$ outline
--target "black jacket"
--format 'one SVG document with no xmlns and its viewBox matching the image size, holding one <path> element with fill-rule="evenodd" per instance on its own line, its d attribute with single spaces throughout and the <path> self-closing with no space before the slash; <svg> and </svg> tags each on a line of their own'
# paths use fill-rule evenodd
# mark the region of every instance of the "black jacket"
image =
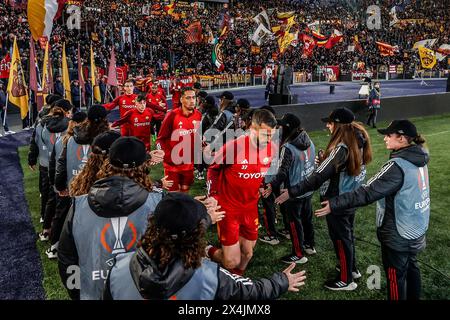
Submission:
<svg viewBox="0 0 450 320">
<path fill-rule="evenodd" d="M 330 206 L 333 214 L 339 214 L 340 210 L 353 207 L 365 206 L 378 200 L 385 198 L 385 214 L 382 226 L 377 231 L 380 242 L 394 250 L 399 251 L 420 251 L 425 245 L 425 235 L 415 240 L 408 240 L 401 237 L 397 230 L 395 220 L 395 211 L 394 198 L 403 185 L 404 174 L 401 168 L 394 162 L 388 162 L 382 167 L 381 171 L 369 180 L 368 183 L 353 191 L 330 199 Z M 414 145 L 391 153 L 390 158 L 401 158 L 410 162 L 419 167 L 425 166 L 429 160 L 428 154 L 420 146 Z"/>
<path fill-rule="evenodd" d="M 56 117 L 51 117 L 47 122 L 47 129 L 52 133 L 60 133 L 66 131 L 68 126 L 69 120 L 68 118 Z M 49 179 L 50 185 L 54 185 L 55 170 L 56 166 L 56 161 L 54 151 L 54 145 L 49 159 Z"/>
<path fill-rule="evenodd" d="M 152 299 L 167 299 L 173 295 L 183 287 L 190 279 L 194 275 L 195 269 L 185 269 L 181 259 L 176 259 L 169 263 L 167 268 L 162 271 L 159 270 L 156 262 L 151 258 L 147 254 L 142 248 L 138 248 L 133 256 L 130 265 L 131 274 L 135 284 L 137 284 L 143 297 L 152 297 Z M 247 279 L 233 274 L 222 268 L 217 265 L 218 286 L 215 295 L 215 300 L 262 300 L 275 299 L 287 291 L 289 285 L 287 277 L 284 273 L 280 272 L 275 273 L 271 278 L 263 278 L 255 280 Z M 104 299 L 108 300 L 112 299 L 109 287 L 109 276 L 105 288 Z"/>
<path fill-rule="evenodd" d="M 282 183 L 284 183 L 286 187 L 290 187 L 289 178 L 289 171 L 293 160 L 293 156 L 290 150 L 283 145 L 280 152 L 280 161 L 281 163 L 279 167 L 278 172 L 270 183 L 273 188 L 279 188 Z M 306 131 L 301 131 L 295 136 L 290 139 L 285 143 L 289 143 L 301 151 L 308 149 L 311 145 L 311 141 Z"/>
<path fill-rule="evenodd" d="M 348 151 L 345 147 L 339 146 L 330 152 L 329 156 L 325 159 L 322 162 L 315 171 L 298 185 L 288 188 L 290 198 L 294 198 L 302 195 L 308 192 L 319 189 L 329 179 L 329 185 L 324 196 L 321 196 L 321 201 L 327 200 L 335 196 L 339 196 L 339 188 L 340 172 L 346 169 L 348 155 Z M 363 148 L 367 142 L 361 132 L 357 132 L 358 147 Z M 342 213 L 353 213 L 354 210 L 347 210 Z"/>
<path fill-rule="evenodd" d="M 213 122 L 213 123 L 210 127 L 210 129 L 215 129 L 219 131 L 220 132 L 224 130 L 230 122 L 234 123 L 234 119 L 232 118 L 229 122 L 226 115 L 223 111 L 219 113 L 217 117 Z M 224 110 L 230 111 L 233 115 L 235 114 L 235 110 L 234 105 L 227 106 Z M 215 140 L 208 137 L 207 142 L 211 143 Z M 228 129 L 234 129 L 233 123 Z M 220 139 L 220 136 L 216 138 Z"/>
<path fill-rule="evenodd" d="M 58 80 L 56 80 L 54 86 L 55 90 L 55 94 L 57 94 L 61 96 L 62 97 L 64 97 L 64 87 L 62 82 Z"/>
<path fill-rule="evenodd" d="M 148 191 L 127 177 L 113 176 L 104 179 L 98 180 L 91 188 L 88 195 L 88 202 L 90 207 L 98 216 L 106 218 L 123 217 L 131 214 L 146 202 L 148 195 Z M 58 265 L 59 271 L 63 284 L 66 285 L 69 276 L 66 271 L 70 265 L 78 265 L 78 254 L 72 232 L 74 213 L 76 209 L 73 203 L 70 209 L 62 230 L 58 247 Z M 79 289 L 68 290 L 69 294 L 72 299 L 79 299 Z"/>
<path fill-rule="evenodd" d="M 64 191 L 68 188 L 67 173 L 67 145 L 64 145 L 63 150 L 60 157 L 57 159 L 55 173 L 55 179 L 54 183 L 56 190 L 60 191 Z M 84 145 L 90 145 L 94 138 L 90 136 L 88 131 L 86 127 L 79 126 L 74 128 L 73 132 L 74 132 L 73 138 L 77 144 Z"/>
</svg>

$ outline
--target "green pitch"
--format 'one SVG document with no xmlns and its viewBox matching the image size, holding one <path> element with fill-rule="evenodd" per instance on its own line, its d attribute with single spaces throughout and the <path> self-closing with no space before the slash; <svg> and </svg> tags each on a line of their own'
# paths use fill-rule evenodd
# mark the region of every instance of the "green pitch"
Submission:
<svg viewBox="0 0 450 320">
<path fill-rule="evenodd" d="M 431 159 L 429 167 L 431 190 L 431 216 L 427 239 L 427 248 L 418 256 L 422 274 L 422 299 L 449 299 L 450 273 L 450 165 L 450 114 L 437 116 L 412 119 L 427 141 Z M 375 229 L 375 208 L 373 204 L 367 207 L 358 209 L 355 220 L 356 252 L 357 265 L 363 277 L 357 281 L 358 287 L 354 292 L 332 292 L 323 288 L 324 281 L 335 274 L 334 268 L 336 259 L 328 233 L 325 219 L 314 219 L 317 254 L 311 257 L 305 265 L 297 266 L 296 270 L 303 269 L 307 271 L 307 284 L 297 293 L 288 293 L 281 298 L 302 300 L 309 299 L 386 299 L 386 283 L 381 261 L 381 255 Z M 261 242 L 257 243 L 252 261 L 250 263 L 246 276 L 253 278 L 268 276 L 276 271 L 283 270 L 287 265 L 280 262 L 280 258 L 291 251 L 290 240 L 283 240 L 278 246 L 272 246 Z M 44 272 L 43 285 L 48 299 L 69 299 L 60 281 L 56 260 L 49 260 L 44 251 L 49 247 L 48 243 L 38 241 L 37 246 L 40 253 Z M 36 233 L 40 232 L 39 211 L 38 173 L 29 171 L 26 160 L 28 148 L 24 147 L 19 150 L 23 169 L 26 195 Z M 368 166 L 368 178 L 375 174 L 387 159 L 390 152 L 386 151 L 382 136 L 370 128 L 369 133 L 371 137 L 375 160 Z M 367 284 L 368 277 L 367 270 L 372 264 L 381 268 L 381 289 L 369 290 Z M 325 148 L 329 138 L 326 131 L 322 130 L 309 133 L 317 148 Z M 204 194 L 204 181 L 197 181 L 191 191 L 192 195 Z M 162 165 L 152 168 L 151 177 L 162 178 Z M 316 193 L 313 200 L 314 210 L 320 206 Z M 211 241 L 216 243 L 215 227 L 210 234 Z M 378 127 L 384 127 L 388 123 L 379 123 Z M 280 219 L 277 225 L 280 229 L 282 224 Z"/>
</svg>

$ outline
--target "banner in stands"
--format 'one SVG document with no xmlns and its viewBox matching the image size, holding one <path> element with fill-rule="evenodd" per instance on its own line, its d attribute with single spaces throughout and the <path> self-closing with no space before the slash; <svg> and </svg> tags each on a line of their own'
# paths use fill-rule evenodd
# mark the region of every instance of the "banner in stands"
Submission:
<svg viewBox="0 0 450 320">
<path fill-rule="evenodd" d="M 297 83 L 307 82 L 308 77 L 306 72 L 294 72 L 293 75 L 293 82 L 294 84 Z"/>
<path fill-rule="evenodd" d="M 352 80 L 357 80 L 355 81 L 362 80 L 367 77 L 372 78 L 373 76 L 373 72 L 369 71 L 364 72 L 360 72 L 356 71 L 358 72 L 352 72 Z"/>
<path fill-rule="evenodd" d="M 11 58 L 9 53 L 7 53 L 5 57 L 1 60 L 0 65 L 0 79 L 8 79 L 9 77 L 9 72 L 11 64 Z"/>
<path fill-rule="evenodd" d="M 397 66 L 395 65 L 390 65 L 389 68 L 389 73 L 397 73 Z"/>
<path fill-rule="evenodd" d="M 338 78 L 340 74 L 340 70 L 339 66 L 321 66 L 320 69 L 323 74 L 328 75 L 334 75 L 336 79 Z"/>
</svg>

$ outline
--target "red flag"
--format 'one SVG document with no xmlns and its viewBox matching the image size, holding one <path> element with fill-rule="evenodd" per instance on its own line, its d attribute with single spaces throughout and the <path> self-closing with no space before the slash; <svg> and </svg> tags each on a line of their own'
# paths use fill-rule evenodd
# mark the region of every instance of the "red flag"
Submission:
<svg viewBox="0 0 450 320">
<path fill-rule="evenodd" d="M 354 45 L 356 50 L 361 54 L 363 54 L 363 49 L 359 41 L 358 35 L 355 35 L 354 38 Z"/>
<path fill-rule="evenodd" d="M 299 38 L 304 44 L 303 50 L 303 54 L 307 57 L 309 57 L 312 55 L 314 47 L 316 46 L 316 42 L 313 37 L 308 36 L 305 34 L 301 34 Z"/>
<path fill-rule="evenodd" d="M 117 74 L 116 73 L 116 60 L 115 56 L 114 47 L 111 52 L 110 62 L 109 64 L 108 71 L 108 75 L 107 84 L 111 86 L 118 86 Z"/>
<path fill-rule="evenodd" d="M 9 74 L 11 63 L 11 58 L 9 52 L 7 52 L 5 57 L 1 60 L 0 65 L 0 79 L 7 79 L 9 78 Z"/>
<path fill-rule="evenodd" d="M 393 46 L 386 43 L 379 42 L 377 41 L 376 43 L 378 46 L 379 51 L 381 56 L 393 56 L 398 53 L 398 48 L 397 46 Z"/>
<path fill-rule="evenodd" d="M 203 38 L 201 22 L 200 21 L 197 21 L 192 23 L 187 27 L 186 44 L 198 43 L 202 42 Z"/>
<path fill-rule="evenodd" d="M 58 9 L 56 14 L 54 18 L 54 20 L 60 19 L 58 18 L 61 17 L 65 4 L 68 0 L 57 0 L 58 2 Z"/>
<path fill-rule="evenodd" d="M 34 91 L 35 95 L 34 95 L 36 100 L 36 94 L 38 90 L 37 77 L 36 65 L 36 61 L 35 44 L 33 39 L 31 36 L 30 43 L 30 50 L 29 69 L 29 73 L 30 77 L 29 82 L 29 88 Z"/>
<path fill-rule="evenodd" d="M 82 104 L 84 104 L 85 98 L 85 86 L 82 68 L 82 64 L 80 52 L 80 45 L 78 44 L 77 58 L 78 70 L 78 79 L 80 87 L 81 95 L 81 100 Z"/>
<path fill-rule="evenodd" d="M 326 49 L 330 49 L 332 48 L 343 39 L 343 35 L 339 31 L 335 30 L 333 34 L 330 37 L 327 42 L 325 46 Z"/>
<path fill-rule="evenodd" d="M 117 80 L 119 84 L 124 84 L 124 83 L 127 79 L 128 66 L 124 65 L 126 66 L 122 66 L 116 67 Z"/>
</svg>

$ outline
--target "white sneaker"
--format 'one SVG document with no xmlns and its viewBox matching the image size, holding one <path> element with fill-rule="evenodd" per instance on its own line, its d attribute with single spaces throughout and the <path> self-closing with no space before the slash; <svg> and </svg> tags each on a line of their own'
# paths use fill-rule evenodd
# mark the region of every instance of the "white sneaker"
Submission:
<svg viewBox="0 0 450 320">
<path fill-rule="evenodd" d="M 314 247 L 312 246 L 305 245 L 304 248 L 305 246 L 305 250 L 306 254 L 311 255 L 313 255 L 317 253 Z"/>
<path fill-rule="evenodd" d="M 51 259 L 56 259 L 58 256 L 57 251 L 56 249 L 48 248 L 45 252 L 48 258 Z"/>
<path fill-rule="evenodd" d="M 41 217 L 39 221 L 41 224 L 44 222 L 44 219 Z"/>
<path fill-rule="evenodd" d="M 280 242 L 277 237 L 273 236 L 270 236 L 266 235 L 264 236 L 259 238 L 260 241 L 267 243 L 271 245 L 278 245 Z"/>
<path fill-rule="evenodd" d="M 354 280 L 356 280 L 362 277 L 362 276 L 359 270 L 357 269 L 354 271 L 352 271 L 352 276 Z M 340 273 L 340 266 L 336 266 L 336 271 Z"/>
<path fill-rule="evenodd" d="M 344 282 L 339 280 L 330 280 L 332 281 L 327 281 L 324 286 L 328 289 L 330 290 L 337 291 L 352 291 L 356 289 L 357 288 L 357 284 L 355 282 L 347 283 Z"/>
<path fill-rule="evenodd" d="M 5 134 L 6 135 L 13 134 L 17 133 L 16 132 L 9 130 L 10 131 L 6 131 Z"/>
<path fill-rule="evenodd" d="M 48 241 L 49 239 L 49 234 L 50 233 L 46 232 L 43 231 L 39 233 L 39 240 L 42 241 Z"/>
</svg>

